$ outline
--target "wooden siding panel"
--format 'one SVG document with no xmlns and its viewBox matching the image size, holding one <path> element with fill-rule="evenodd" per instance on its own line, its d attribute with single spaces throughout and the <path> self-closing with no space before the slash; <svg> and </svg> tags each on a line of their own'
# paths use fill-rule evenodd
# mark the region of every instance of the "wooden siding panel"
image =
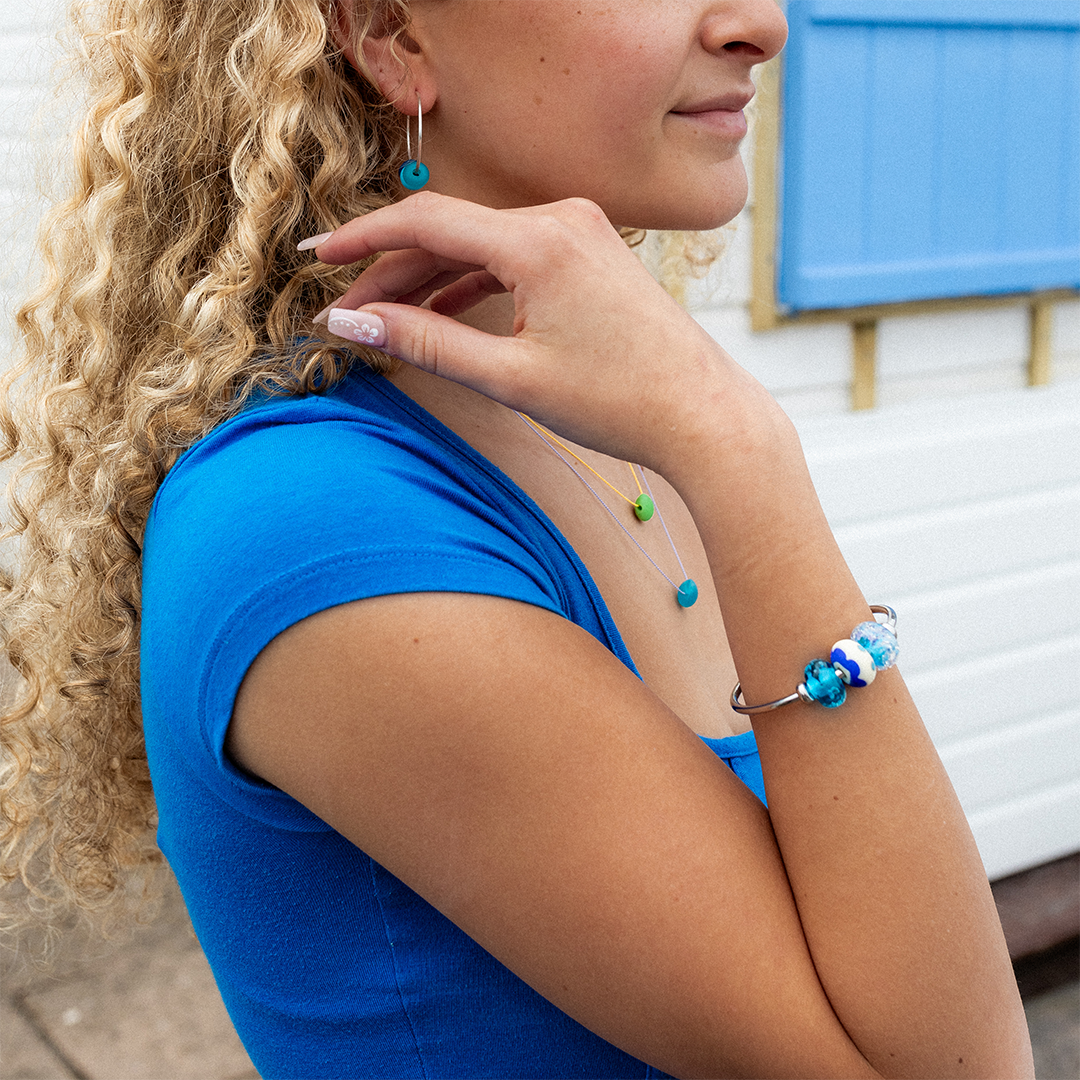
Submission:
<svg viewBox="0 0 1080 1080">
<path fill-rule="evenodd" d="M 942 749 L 955 742 L 1080 707 L 1080 686 L 1076 675 L 1080 670 L 1080 634 L 1005 653 L 992 654 L 959 664 L 913 674 L 907 681 L 936 745 Z M 1080 780 L 1080 755 L 1073 762 L 1075 775 Z"/>
<path fill-rule="evenodd" d="M 1076 779 L 1076 762 L 1080 757 L 1080 707 L 1011 726 L 950 745 L 942 749 L 941 755 L 966 812 L 971 815 L 981 810 L 1043 790 L 1069 784 Z"/>
<path fill-rule="evenodd" d="M 1023 799 L 1011 801 L 972 814 L 969 820 L 989 878 L 994 879 L 1073 853 L 1080 847 L 1080 781 L 1035 793 Z"/>
<path fill-rule="evenodd" d="M 934 508 L 948 508 L 1080 483 L 1080 381 L 1018 393 L 1007 392 L 919 402 L 878 413 L 809 418 L 798 425 L 821 501 L 834 527 L 923 513 Z M 861 484 L 853 493 L 851 477 L 859 474 L 870 476 L 874 482 Z"/>
<path fill-rule="evenodd" d="M 976 658 L 1009 652 L 1080 634 L 1080 561 L 1054 563 L 1011 575 L 995 576 L 919 594 L 895 597 L 902 612 L 904 640 L 904 671 L 909 676 Z"/>
<path fill-rule="evenodd" d="M 1010 574 L 1055 562 L 1073 561 L 1080 557 L 1080 483 L 1069 488 L 1045 491 L 921 514 L 837 527 L 837 539 L 863 588 L 876 596 L 923 592 L 993 575 Z"/>
</svg>

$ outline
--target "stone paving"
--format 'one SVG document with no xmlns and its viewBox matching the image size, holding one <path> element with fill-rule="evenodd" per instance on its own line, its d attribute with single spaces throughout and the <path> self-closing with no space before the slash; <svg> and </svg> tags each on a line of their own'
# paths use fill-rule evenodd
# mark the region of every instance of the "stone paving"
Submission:
<svg viewBox="0 0 1080 1080">
<path fill-rule="evenodd" d="M 169 890 L 160 915 L 121 944 L 78 949 L 74 942 L 61 943 L 51 969 L 46 973 L 22 957 L 0 952 L 0 1079 L 5 1080 L 257 1080 L 258 1075 L 234 1032 L 175 889 Z M 1025 1001 L 1035 1047 L 1037 1080 L 1078 1080 L 1080 1076 L 1080 983 L 1073 981 Z"/>
<path fill-rule="evenodd" d="M 48 971 L 35 966 L 29 957 L 0 952 L 2 987 L 0 998 L 0 1077 L 9 1080 L 258 1080 L 258 1075 L 235 1034 L 175 887 L 170 886 L 158 917 L 118 944 L 61 943 Z"/>
</svg>

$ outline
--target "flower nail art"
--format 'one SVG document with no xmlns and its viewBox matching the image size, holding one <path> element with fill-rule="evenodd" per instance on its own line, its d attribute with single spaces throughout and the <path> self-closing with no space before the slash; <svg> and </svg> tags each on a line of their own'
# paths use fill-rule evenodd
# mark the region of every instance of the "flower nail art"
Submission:
<svg viewBox="0 0 1080 1080">
<path fill-rule="evenodd" d="M 381 319 L 369 313 L 351 311 L 340 309 L 333 309 L 328 315 L 327 326 L 331 333 L 357 343 L 377 347 L 384 345 L 386 340 L 385 327 Z"/>
</svg>

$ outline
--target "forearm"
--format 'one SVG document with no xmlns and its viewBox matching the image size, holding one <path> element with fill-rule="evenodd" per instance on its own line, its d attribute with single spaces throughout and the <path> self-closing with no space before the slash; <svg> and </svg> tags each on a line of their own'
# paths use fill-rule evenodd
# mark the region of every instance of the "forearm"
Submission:
<svg viewBox="0 0 1080 1080">
<path fill-rule="evenodd" d="M 755 717 L 772 822 L 819 977 L 840 1020 L 869 1061 L 886 1076 L 1014 1076 L 1030 1070 L 1024 1021 L 995 909 L 973 839 L 941 763 L 898 673 L 888 670 L 835 711 L 797 703 Z M 824 519 L 793 430 L 751 394 L 746 398 L 725 397 L 721 426 L 695 435 L 694 467 L 669 478 L 680 488 L 700 529 L 709 556 L 745 700 L 756 704 L 791 694 L 808 660 L 827 656 L 832 643 L 871 616 Z"/>
</svg>

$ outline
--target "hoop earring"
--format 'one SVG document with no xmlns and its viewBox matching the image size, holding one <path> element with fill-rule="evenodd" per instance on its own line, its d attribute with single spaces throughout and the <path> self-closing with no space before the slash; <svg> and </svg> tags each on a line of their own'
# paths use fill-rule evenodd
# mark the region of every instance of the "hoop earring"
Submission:
<svg viewBox="0 0 1080 1080">
<path fill-rule="evenodd" d="M 428 183 L 430 176 L 428 168 L 422 164 L 422 108 L 420 95 L 418 92 L 418 146 L 416 158 L 412 158 L 411 141 L 411 125 L 407 116 L 407 150 L 408 158 L 399 169 L 398 173 L 400 182 L 406 189 L 414 191 L 420 190 Z"/>
</svg>

